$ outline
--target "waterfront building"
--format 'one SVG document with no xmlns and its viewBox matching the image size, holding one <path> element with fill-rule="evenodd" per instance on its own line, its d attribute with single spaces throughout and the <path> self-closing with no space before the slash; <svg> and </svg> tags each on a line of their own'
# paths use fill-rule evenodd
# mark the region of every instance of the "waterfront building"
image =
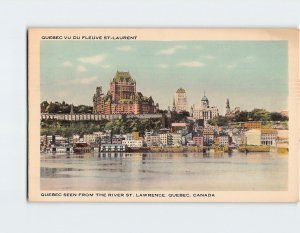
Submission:
<svg viewBox="0 0 300 233">
<path fill-rule="evenodd" d="M 75 152 L 73 151 L 73 147 L 72 147 L 68 145 L 58 145 L 60 146 L 55 145 L 51 145 L 51 146 L 47 152 L 52 153 L 71 153 Z"/>
<path fill-rule="evenodd" d="M 188 111 L 187 103 L 187 99 L 186 92 L 183 88 L 179 88 L 176 92 L 175 97 L 175 106 L 176 112 L 179 112 Z"/>
<path fill-rule="evenodd" d="M 278 130 L 277 133 L 278 133 L 278 137 L 276 142 L 277 146 L 284 146 L 288 147 L 289 141 L 289 131 L 287 130 Z"/>
<path fill-rule="evenodd" d="M 224 133 L 220 133 L 218 139 L 219 137 L 219 145 L 223 146 L 228 145 L 229 141 L 229 137 L 228 134 Z"/>
<path fill-rule="evenodd" d="M 193 143 L 197 146 L 203 146 L 203 137 L 199 135 L 195 136 L 193 138 Z"/>
<path fill-rule="evenodd" d="M 105 96 L 102 90 L 102 86 L 96 87 L 96 92 L 93 97 L 93 112 L 96 113 L 108 115 L 113 114 L 152 114 L 156 113 L 156 108 L 159 104 L 155 104 L 151 96 L 149 97 L 144 96 L 141 92 L 136 92 L 136 81 L 132 79 L 132 78 L 129 72 L 121 72 L 117 71 L 113 79 L 110 84 L 109 90 Z"/>
<path fill-rule="evenodd" d="M 72 142 L 73 144 L 79 142 L 80 140 L 80 135 L 76 134 L 75 133 L 72 137 Z"/>
<path fill-rule="evenodd" d="M 172 143 L 170 133 L 160 133 L 159 136 L 160 143 L 164 146 L 168 146 L 172 145 Z"/>
<path fill-rule="evenodd" d="M 89 144 L 95 143 L 96 141 L 97 135 L 95 134 L 84 134 L 83 137 L 83 141 Z"/>
<path fill-rule="evenodd" d="M 170 134 L 171 138 L 171 145 L 174 146 L 181 146 L 182 144 L 182 138 L 181 134 L 176 133 L 172 133 Z"/>
<path fill-rule="evenodd" d="M 207 128 L 203 130 L 203 144 L 207 146 L 209 146 L 213 144 L 214 140 L 214 131 L 210 129 L 207 129 Z"/>
<path fill-rule="evenodd" d="M 194 119 L 199 120 L 199 119 L 203 120 L 204 124 L 204 126 L 206 126 L 208 120 L 218 116 L 219 115 L 217 107 L 210 107 L 208 98 L 204 95 L 201 100 L 201 103 L 199 107 L 193 107 L 192 110 L 193 112 L 191 113 Z"/>
<path fill-rule="evenodd" d="M 276 141 L 278 136 L 277 130 L 275 129 L 261 129 L 261 144 L 264 145 L 269 145 L 273 146 L 276 145 Z"/>
<path fill-rule="evenodd" d="M 159 135 L 155 134 L 154 134 L 149 137 L 149 141 L 147 141 L 147 146 L 159 146 L 160 144 L 160 139 Z"/>
<path fill-rule="evenodd" d="M 261 145 L 261 130 L 259 129 L 251 129 L 245 132 L 246 144 L 249 145 Z"/>
<path fill-rule="evenodd" d="M 144 145 L 143 144 L 142 140 L 124 140 L 123 139 L 122 144 L 126 144 L 129 148 L 140 148 Z"/>
<path fill-rule="evenodd" d="M 145 134 L 145 139 L 144 137 L 145 142 L 148 147 L 153 146 L 158 146 L 162 143 L 160 143 L 160 139 L 159 135 L 155 132 L 151 131 L 146 131 Z"/>
<path fill-rule="evenodd" d="M 122 144 L 122 142 L 124 139 L 125 138 L 120 135 L 114 135 L 112 138 L 112 142 L 111 140 L 112 144 Z"/>
<path fill-rule="evenodd" d="M 123 152 L 127 151 L 127 145 L 125 144 L 102 144 L 100 148 L 101 152 Z"/>
<path fill-rule="evenodd" d="M 132 132 L 132 139 L 135 140 L 139 140 L 139 132 Z"/>
<path fill-rule="evenodd" d="M 233 143 L 238 146 L 239 145 L 243 144 L 242 141 L 242 131 L 236 128 L 235 128 L 233 129 L 232 130 L 232 131 L 230 135 L 232 139 L 232 143 Z"/>
</svg>

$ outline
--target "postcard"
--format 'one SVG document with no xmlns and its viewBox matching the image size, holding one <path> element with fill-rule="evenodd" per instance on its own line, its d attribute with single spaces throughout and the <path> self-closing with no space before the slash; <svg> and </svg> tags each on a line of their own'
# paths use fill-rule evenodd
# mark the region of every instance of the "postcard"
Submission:
<svg viewBox="0 0 300 233">
<path fill-rule="evenodd" d="M 43 202 L 298 202 L 299 111 L 297 94 L 299 85 L 299 29 L 225 29 L 172 28 L 29 28 L 28 33 L 28 200 Z"/>
</svg>

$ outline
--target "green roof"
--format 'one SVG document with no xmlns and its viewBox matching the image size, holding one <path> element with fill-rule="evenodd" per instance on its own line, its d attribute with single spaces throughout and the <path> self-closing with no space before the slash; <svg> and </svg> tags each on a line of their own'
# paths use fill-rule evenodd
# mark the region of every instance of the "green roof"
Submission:
<svg viewBox="0 0 300 233">
<path fill-rule="evenodd" d="M 177 93 L 186 93 L 184 89 L 183 88 L 179 88 L 176 92 Z"/>
<path fill-rule="evenodd" d="M 133 83 L 134 81 L 131 76 L 129 72 L 123 72 L 117 71 L 113 79 L 113 82 L 118 82 L 124 80 L 128 82 L 132 82 Z"/>
</svg>

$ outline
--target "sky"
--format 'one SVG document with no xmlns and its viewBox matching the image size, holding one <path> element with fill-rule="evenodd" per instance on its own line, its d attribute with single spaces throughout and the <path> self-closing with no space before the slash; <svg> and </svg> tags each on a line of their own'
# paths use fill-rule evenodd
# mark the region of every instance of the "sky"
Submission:
<svg viewBox="0 0 300 233">
<path fill-rule="evenodd" d="M 102 86 L 103 92 L 107 92 L 110 82 L 117 71 L 129 71 L 132 77 L 136 80 L 137 90 L 141 92 L 146 96 L 152 96 L 155 102 L 158 102 L 161 109 L 166 109 L 171 106 L 177 89 L 181 87 L 186 89 L 188 106 L 194 105 L 199 106 L 204 93 L 208 98 L 211 106 L 219 107 L 219 114 L 224 115 L 226 99 L 229 98 L 231 108 L 239 107 L 243 110 L 251 110 L 255 108 L 263 108 L 270 111 L 278 111 L 287 110 L 288 84 L 288 75 L 287 42 L 283 41 L 41 41 L 41 62 L 40 66 L 41 94 L 41 101 L 65 101 L 76 105 L 83 104 L 92 106 L 92 98 L 97 86 Z"/>
</svg>

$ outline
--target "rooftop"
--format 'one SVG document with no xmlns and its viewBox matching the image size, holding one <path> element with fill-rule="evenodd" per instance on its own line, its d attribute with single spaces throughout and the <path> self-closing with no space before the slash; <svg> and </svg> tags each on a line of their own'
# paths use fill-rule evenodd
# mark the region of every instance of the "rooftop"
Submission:
<svg viewBox="0 0 300 233">
<path fill-rule="evenodd" d="M 117 71 L 113 79 L 113 82 L 118 82 L 123 81 L 130 82 L 134 83 L 134 81 L 131 76 L 129 72 L 123 72 Z"/>
<path fill-rule="evenodd" d="M 177 93 L 186 93 L 186 92 L 183 88 L 179 88 L 176 92 Z"/>
</svg>

